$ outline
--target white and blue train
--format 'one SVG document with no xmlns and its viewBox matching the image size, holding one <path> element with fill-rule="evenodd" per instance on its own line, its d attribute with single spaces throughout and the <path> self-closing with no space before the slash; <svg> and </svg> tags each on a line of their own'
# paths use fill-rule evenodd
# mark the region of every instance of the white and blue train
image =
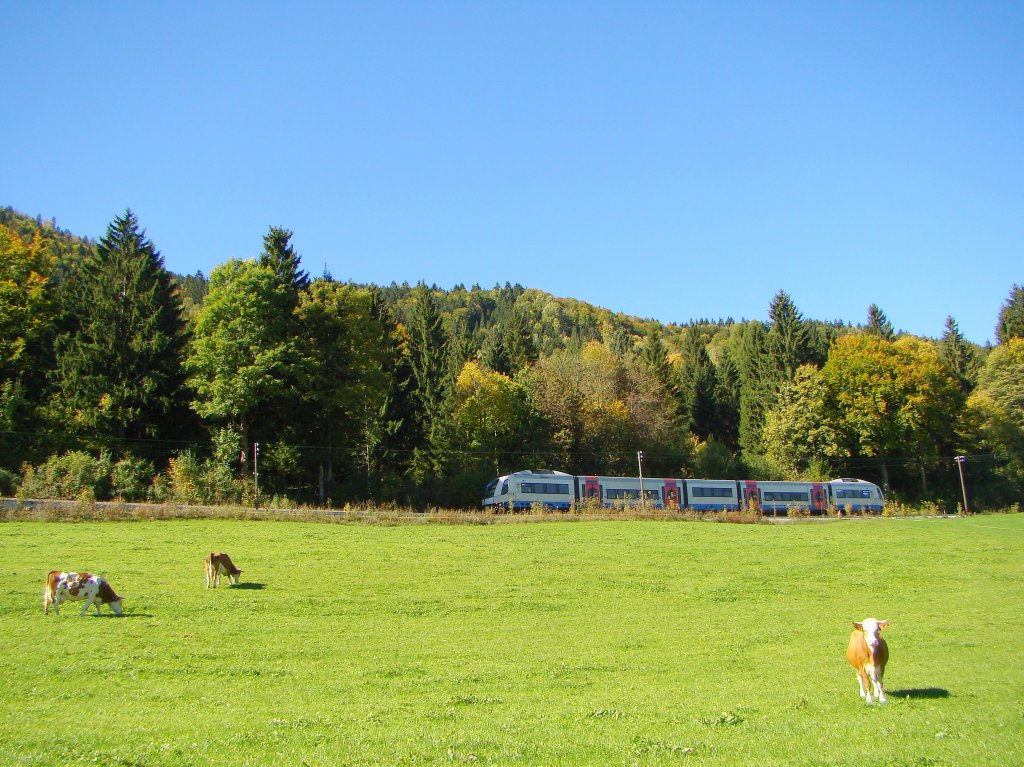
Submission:
<svg viewBox="0 0 1024 767">
<path fill-rule="evenodd" d="M 677 508 L 701 511 L 726 511 L 752 507 L 768 514 L 786 513 L 792 510 L 802 510 L 814 514 L 824 513 L 831 507 L 847 513 L 880 513 L 885 505 L 882 490 L 875 484 L 859 479 L 845 478 L 822 482 L 808 482 L 585 476 L 576 476 L 553 470 L 539 469 L 520 471 L 491 480 L 484 492 L 483 506 L 512 510 L 530 509 L 536 505 L 565 511 L 581 501 L 592 500 L 608 508 L 642 505 L 657 509 Z"/>
</svg>

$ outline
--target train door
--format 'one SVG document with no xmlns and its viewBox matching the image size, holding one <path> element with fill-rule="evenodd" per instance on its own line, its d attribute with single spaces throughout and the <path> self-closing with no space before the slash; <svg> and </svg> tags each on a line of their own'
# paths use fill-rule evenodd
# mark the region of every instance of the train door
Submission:
<svg viewBox="0 0 1024 767">
<path fill-rule="evenodd" d="M 583 490 L 583 495 L 586 500 L 595 499 L 599 502 L 602 500 L 602 489 L 598 478 L 593 476 L 588 477 L 584 477 Z"/>
<path fill-rule="evenodd" d="M 673 480 L 666 480 L 665 482 L 663 495 L 664 499 L 664 504 L 666 508 L 677 508 L 680 506 L 679 487 L 677 482 Z"/>
<path fill-rule="evenodd" d="M 744 502 L 756 510 L 761 510 L 760 495 L 757 481 L 748 480 L 744 482 Z"/>
<path fill-rule="evenodd" d="M 826 509 L 826 492 L 823 483 L 813 483 L 811 487 L 810 499 L 811 499 L 810 507 L 812 512 L 818 512 L 823 513 Z"/>
</svg>

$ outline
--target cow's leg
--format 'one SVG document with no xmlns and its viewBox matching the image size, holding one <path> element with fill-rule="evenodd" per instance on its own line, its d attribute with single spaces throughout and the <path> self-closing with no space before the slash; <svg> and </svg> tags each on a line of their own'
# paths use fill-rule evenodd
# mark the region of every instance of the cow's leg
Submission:
<svg viewBox="0 0 1024 767">
<path fill-rule="evenodd" d="M 88 609 L 92 605 L 92 600 L 86 599 L 83 607 L 80 613 L 80 617 L 84 617 Z"/>
<path fill-rule="evenodd" d="M 879 703 L 886 703 L 887 699 L 883 688 L 882 675 L 876 667 L 872 675 L 872 682 L 875 694 Z"/>
<path fill-rule="evenodd" d="M 858 670 L 858 683 L 860 687 L 861 696 L 869 706 L 873 703 L 871 683 L 865 670 Z"/>
</svg>

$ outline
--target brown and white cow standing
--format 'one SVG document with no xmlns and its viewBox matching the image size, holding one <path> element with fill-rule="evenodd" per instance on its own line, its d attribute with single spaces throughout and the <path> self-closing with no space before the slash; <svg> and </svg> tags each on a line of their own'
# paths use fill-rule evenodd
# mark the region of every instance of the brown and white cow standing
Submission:
<svg viewBox="0 0 1024 767">
<path fill-rule="evenodd" d="M 215 588 L 218 584 L 222 575 L 226 575 L 230 583 L 238 584 L 240 578 L 241 570 L 236 567 L 227 553 L 219 552 L 212 552 L 205 558 L 206 588 L 214 587 Z"/>
<path fill-rule="evenodd" d="M 859 622 L 853 623 L 854 630 L 851 634 L 847 652 L 847 659 L 856 672 L 861 697 L 870 705 L 873 701 L 873 692 L 879 703 L 886 703 L 887 699 L 883 687 L 883 677 L 889 654 L 887 643 L 880 635 L 880 630 L 888 626 L 888 620 L 878 620 L 871 617 Z"/>
<path fill-rule="evenodd" d="M 59 614 L 59 605 L 65 601 L 86 601 L 79 615 L 83 617 L 90 606 L 95 604 L 97 613 L 102 615 L 101 606 L 107 603 L 116 615 L 123 615 L 122 600 L 103 577 L 84 572 L 49 571 L 44 586 L 43 602 L 44 614 L 48 614 L 49 608 L 52 603 L 55 614 Z"/>
</svg>

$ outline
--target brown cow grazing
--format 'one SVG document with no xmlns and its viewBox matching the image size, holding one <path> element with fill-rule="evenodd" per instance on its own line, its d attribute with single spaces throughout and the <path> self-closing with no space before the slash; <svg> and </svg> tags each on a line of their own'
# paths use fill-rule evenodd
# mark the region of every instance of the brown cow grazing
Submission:
<svg viewBox="0 0 1024 767">
<path fill-rule="evenodd" d="M 879 703 L 887 703 L 883 685 L 883 677 L 889 654 L 887 644 L 880 634 L 880 630 L 888 626 L 888 620 L 879 620 L 868 618 L 860 622 L 853 622 L 854 630 L 851 635 L 847 651 L 847 659 L 856 671 L 861 697 L 870 705 L 873 701 L 873 692 Z"/>
<path fill-rule="evenodd" d="M 123 615 L 122 600 L 104 578 L 84 572 L 80 573 L 59 571 L 49 571 L 44 586 L 43 602 L 44 614 L 48 613 L 51 603 L 56 614 L 59 614 L 59 605 L 66 600 L 78 601 L 85 600 L 85 604 L 79 615 L 83 617 L 90 606 L 95 605 L 97 614 L 101 614 L 101 605 L 108 604 L 116 615 Z"/>
<path fill-rule="evenodd" d="M 221 575 L 226 575 L 230 583 L 238 584 L 240 575 L 242 571 L 236 567 L 227 553 L 212 552 L 205 558 L 206 588 L 216 587 L 220 580 Z"/>
</svg>

